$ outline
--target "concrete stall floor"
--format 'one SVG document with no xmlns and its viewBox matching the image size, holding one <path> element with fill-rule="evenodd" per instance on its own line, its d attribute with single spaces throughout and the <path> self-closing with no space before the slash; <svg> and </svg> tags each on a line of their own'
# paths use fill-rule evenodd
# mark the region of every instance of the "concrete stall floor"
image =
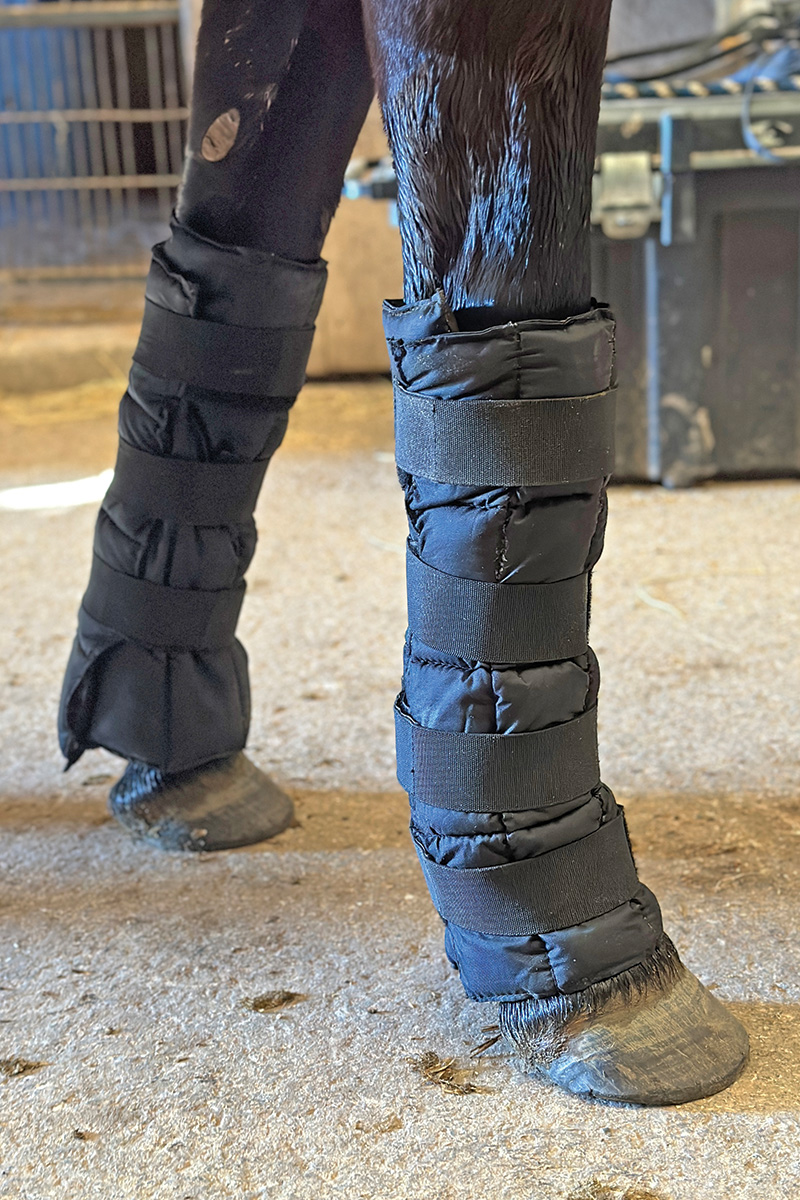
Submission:
<svg viewBox="0 0 800 1200">
<path fill-rule="evenodd" d="M 752 1034 L 753 1059 L 741 1081 L 721 1096 L 675 1109 L 647 1110 L 582 1102 L 529 1079 L 505 1045 L 470 1058 L 494 1021 L 493 1007 L 467 1003 L 443 955 L 440 922 L 430 905 L 407 833 L 406 801 L 393 776 L 392 702 L 398 681 L 404 623 L 402 502 L 392 463 L 391 406 L 386 382 L 309 385 L 298 403 L 287 442 L 270 469 L 258 512 L 261 538 L 240 629 L 251 658 L 255 697 L 250 754 L 295 797 L 298 823 L 269 844 L 219 855 L 168 856 L 131 842 L 106 815 L 105 794 L 121 763 L 103 752 L 89 753 L 65 776 L 53 732 L 60 680 L 88 567 L 95 505 L 0 512 L 0 859 L 0 1196 L 23 1200 L 96 1197 L 106 1200 L 267 1200 L 796 1200 L 800 1195 L 800 795 L 800 483 L 721 484 L 680 493 L 640 487 L 614 489 L 606 554 L 594 580 L 593 641 L 603 667 L 601 745 L 605 778 L 626 804 L 641 875 L 662 900 L 666 922 L 687 963 L 734 1008 Z M 0 489 L 93 476 L 113 464 L 118 383 L 111 378 L 46 394 L 0 395 Z M 423 1078 L 417 1060 L 429 1051 L 474 1074 L 475 1092 L 453 1095 Z M 295 992 L 292 1003 L 270 1009 L 260 996 Z"/>
</svg>

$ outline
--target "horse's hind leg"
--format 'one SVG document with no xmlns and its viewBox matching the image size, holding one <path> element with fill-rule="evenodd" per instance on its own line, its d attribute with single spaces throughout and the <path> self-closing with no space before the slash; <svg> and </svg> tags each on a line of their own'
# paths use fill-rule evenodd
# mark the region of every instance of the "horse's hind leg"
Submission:
<svg viewBox="0 0 800 1200">
<path fill-rule="evenodd" d="M 637 879 L 620 808 L 598 776 L 595 717 L 600 674 L 587 640 L 589 575 L 601 554 L 613 431 L 613 322 L 608 310 L 591 302 L 588 241 L 591 176 L 609 0 L 366 0 L 368 41 L 397 171 L 405 272 L 405 301 L 387 305 L 385 324 L 396 384 L 398 456 L 409 521 L 409 627 L 397 719 L 400 774 L 410 793 L 413 832 L 431 894 L 446 922 L 446 948 L 472 998 L 500 1000 L 500 1025 L 536 1069 L 576 1094 L 646 1104 L 678 1103 L 711 1094 L 735 1080 L 747 1057 L 747 1034 L 683 966 L 662 927 L 657 899 Z"/>
</svg>

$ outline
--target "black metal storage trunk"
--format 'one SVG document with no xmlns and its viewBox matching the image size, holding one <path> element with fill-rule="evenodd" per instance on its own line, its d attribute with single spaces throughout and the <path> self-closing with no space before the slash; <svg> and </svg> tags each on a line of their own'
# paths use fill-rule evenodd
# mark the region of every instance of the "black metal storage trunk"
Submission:
<svg viewBox="0 0 800 1200">
<path fill-rule="evenodd" d="M 711 477 L 795 475 L 800 469 L 800 359 L 798 341 L 800 310 L 800 95 L 779 93 L 754 97 L 750 119 L 778 162 L 770 162 L 744 146 L 741 121 L 742 98 L 734 96 L 665 103 L 650 100 L 606 101 L 599 135 L 593 235 L 593 283 L 595 295 L 611 303 L 618 321 L 619 394 L 617 479 L 660 481 L 678 487 Z"/>
</svg>

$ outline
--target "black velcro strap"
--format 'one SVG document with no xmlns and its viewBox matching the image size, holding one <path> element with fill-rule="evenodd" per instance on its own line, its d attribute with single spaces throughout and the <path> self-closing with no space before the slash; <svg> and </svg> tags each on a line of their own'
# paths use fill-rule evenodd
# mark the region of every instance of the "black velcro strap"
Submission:
<svg viewBox="0 0 800 1200">
<path fill-rule="evenodd" d="M 425 878 L 435 906 L 444 919 L 462 928 L 488 934 L 522 936 L 560 930 L 590 920 L 623 904 L 633 897 L 639 885 L 621 810 L 619 814 L 587 837 L 533 858 L 496 867 L 476 869 L 457 869 L 433 863 L 417 848 Z"/>
<path fill-rule="evenodd" d="M 245 591 L 244 581 L 235 589 L 209 591 L 173 588 L 130 577 L 112 569 L 95 555 L 93 561 L 89 584 L 83 600 L 83 607 L 89 616 L 125 637 L 153 646 L 190 650 L 217 649 L 229 646 L 232 642 Z"/>
<path fill-rule="evenodd" d="M 601 478 L 614 471 L 615 395 L 614 390 L 587 397 L 509 401 L 495 400 L 446 400 L 411 393 L 395 385 L 395 435 L 397 464 L 403 471 L 436 481 L 477 486 L 539 486 Z"/>
<path fill-rule="evenodd" d="M 176 314 L 146 299 L 144 316 L 139 342 L 133 356 L 134 360 L 160 378 L 177 380 L 224 392 L 293 397 L 302 387 L 314 332 L 313 328 L 262 329 L 228 325 Z"/>
<path fill-rule="evenodd" d="M 516 734 L 478 734 L 446 732 L 421 726 L 395 706 L 398 781 L 415 800 L 441 808 L 465 812 L 509 812 L 550 807 L 589 792 L 600 782 L 597 736 L 596 707 L 570 721 L 536 732 Z"/>
<path fill-rule="evenodd" d="M 410 631 L 428 646 L 470 661 L 520 664 L 563 660 L 585 653 L 588 645 L 588 574 L 583 574 L 563 581 L 541 584 L 490 583 L 453 576 L 423 563 L 409 548 L 407 554 L 408 619 Z"/>
<path fill-rule="evenodd" d="M 266 460 L 245 464 L 199 462 L 159 456 L 140 451 L 121 439 L 119 446 L 114 476 L 108 494 L 149 517 L 184 522 L 198 526 L 234 524 L 246 522 L 253 514 L 261 485 L 268 464 Z"/>
</svg>

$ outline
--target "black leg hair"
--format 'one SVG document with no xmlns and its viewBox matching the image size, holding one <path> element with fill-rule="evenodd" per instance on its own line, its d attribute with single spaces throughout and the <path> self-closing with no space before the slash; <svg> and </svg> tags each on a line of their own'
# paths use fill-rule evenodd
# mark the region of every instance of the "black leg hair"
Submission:
<svg viewBox="0 0 800 1200">
<path fill-rule="evenodd" d="M 473 0 L 469 5 L 447 0 L 365 0 L 365 22 L 377 85 L 398 174 L 406 302 L 423 299 L 442 287 L 463 328 L 468 320 L 462 309 L 492 309 L 492 319 L 564 316 L 585 311 L 590 300 L 589 219 L 594 149 L 610 0 Z M 469 324 L 481 327 L 486 314 L 474 313 Z"/>
<path fill-rule="evenodd" d="M 206 0 L 198 42 L 187 156 L 177 211 L 179 220 L 197 233 L 218 242 L 269 251 L 300 261 L 317 260 L 340 196 L 344 172 L 374 92 L 358 0 L 255 0 Z"/>
</svg>

